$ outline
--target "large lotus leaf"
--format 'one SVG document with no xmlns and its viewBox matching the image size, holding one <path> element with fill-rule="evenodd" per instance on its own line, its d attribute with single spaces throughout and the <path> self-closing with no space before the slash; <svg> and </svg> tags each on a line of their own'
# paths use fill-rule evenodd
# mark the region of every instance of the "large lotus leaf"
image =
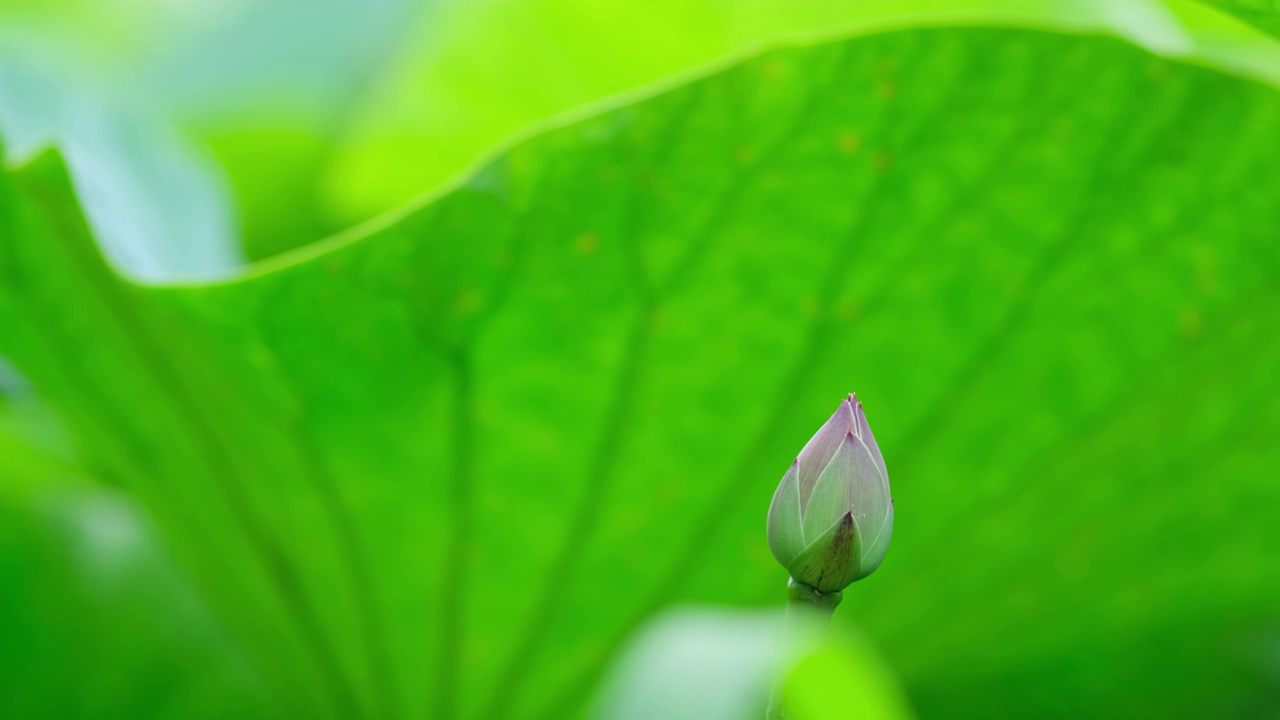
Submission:
<svg viewBox="0 0 1280 720">
<path fill-rule="evenodd" d="M 763 520 L 775 484 L 805 440 L 849 389 L 860 391 L 887 459 L 898 513 L 894 544 L 881 570 L 849 591 L 839 612 L 867 627 L 924 715 L 1157 713 L 1200 717 L 1260 708 L 1277 693 L 1266 635 L 1280 609 L 1274 479 L 1280 407 L 1274 400 L 1280 216 L 1280 96 L 1261 77 L 1278 51 L 1259 35 L 1201 41 L 1153 4 L 1120 16 L 1125 35 L 1189 62 L 1170 61 L 1124 40 L 1010 29 L 939 28 L 830 39 L 774 50 L 528 139 L 428 201 L 220 284 L 162 287 L 133 285 L 111 273 L 98 255 L 56 152 L 0 176 L 0 348 L 59 413 L 91 474 L 138 499 L 249 673 L 292 714 L 562 717 L 580 709 L 602 668 L 642 619 L 675 600 L 776 604 L 786 578 L 764 543 Z"/>
</svg>

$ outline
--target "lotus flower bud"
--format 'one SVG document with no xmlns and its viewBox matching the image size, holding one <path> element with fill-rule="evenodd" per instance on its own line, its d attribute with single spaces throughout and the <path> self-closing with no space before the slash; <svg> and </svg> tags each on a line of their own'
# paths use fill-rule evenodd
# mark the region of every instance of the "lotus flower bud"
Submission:
<svg viewBox="0 0 1280 720">
<path fill-rule="evenodd" d="M 891 537 L 894 511 L 884 460 L 868 424 L 861 403 L 851 394 L 808 442 L 780 482 L 769 509 L 767 527 L 769 546 L 776 559 L 789 571 L 794 581 L 824 593 L 837 592 L 874 571 L 884 558 Z"/>
</svg>

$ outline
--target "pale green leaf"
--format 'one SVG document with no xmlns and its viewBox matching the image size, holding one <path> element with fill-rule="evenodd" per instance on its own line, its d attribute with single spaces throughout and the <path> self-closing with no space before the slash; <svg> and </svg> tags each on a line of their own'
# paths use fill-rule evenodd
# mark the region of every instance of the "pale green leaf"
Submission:
<svg viewBox="0 0 1280 720">
<path fill-rule="evenodd" d="M 801 623 L 802 617 L 791 618 L 792 625 L 785 629 L 782 612 L 733 612 L 686 608 L 666 612 L 640 629 L 621 652 L 618 662 L 603 682 L 589 716 L 612 720 L 760 720 L 772 693 L 778 693 L 791 720 L 898 720 L 913 717 L 891 672 L 860 637 L 841 628 L 826 629 L 821 622 Z"/>
</svg>

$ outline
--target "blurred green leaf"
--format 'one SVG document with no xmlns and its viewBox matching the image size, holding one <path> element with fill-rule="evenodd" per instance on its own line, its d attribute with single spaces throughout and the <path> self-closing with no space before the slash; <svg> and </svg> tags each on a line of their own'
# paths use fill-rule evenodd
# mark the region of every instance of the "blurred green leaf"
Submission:
<svg viewBox="0 0 1280 720">
<path fill-rule="evenodd" d="M 1216 6 L 1251 23 L 1255 26 L 1265 30 L 1274 36 L 1280 36 L 1280 3 L 1275 0 L 1206 0 L 1207 4 Z"/>
<path fill-rule="evenodd" d="M 854 637 L 837 636 L 838 640 L 826 643 L 802 657 L 788 672 L 782 694 L 786 717 L 792 720 L 816 720 L 865 719 L 890 720 L 913 717 L 892 674 L 866 644 Z"/>
<path fill-rule="evenodd" d="M 130 66 L 148 51 L 155 38 L 165 36 L 176 28 L 192 23 L 206 22 L 237 3 L 174 3 L 167 0 L 131 0 L 127 6 L 90 0 L 0 0 L 0 46 L 45 55 L 49 53 L 64 55 L 69 52 L 102 73 L 112 73 Z"/>
<path fill-rule="evenodd" d="M 441 0 L 432 4 L 404 31 L 409 37 L 401 54 L 385 68 L 377 83 L 367 88 L 324 177 L 330 207 L 349 221 L 358 221 L 413 198 L 458 174 L 502 141 L 531 124 L 735 53 L 762 42 L 839 24 L 860 13 L 857 4 L 806 0 L 744 3 L 733 0 L 658 0 L 600 3 L 593 0 Z"/>
<path fill-rule="evenodd" d="M 731 612 L 700 609 L 671 610 L 647 624 L 627 644 L 603 685 L 590 716 L 615 720 L 757 720 L 764 717 L 766 702 L 776 685 L 783 689 L 788 719 L 801 720 L 902 719 L 912 716 L 892 675 L 860 638 L 838 627 L 830 632 L 819 621 L 810 626 L 792 617 L 792 628 L 784 629 L 782 612 Z"/>
<path fill-rule="evenodd" d="M 345 220 L 324 202 L 322 182 L 339 146 L 370 95 L 380 87 L 380 74 L 399 54 L 407 38 L 404 29 L 427 3 L 420 0 L 375 0 L 367 3 L 342 0 L 258 0 L 244 3 L 211 22 L 192 24 L 158 46 L 128 81 L 135 92 L 178 116 L 183 126 L 206 142 L 229 174 L 243 221 L 243 241 L 246 255 L 254 259 L 278 254 L 339 230 Z"/>
<path fill-rule="evenodd" d="M 272 714 L 270 701 L 254 683 L 235 652 L 217 632 L 200 601 L 158 548 L 149 527 L 127 500 L 112 492 L 64 483 L 58 486 L 43 485 L 16 493 L 8 487 L 0 496 L 0 601 L 5 641 L 0 647 L 0 687 L 8 717 L 187 717 L 256 717 Z M 2 474 L 7 483 L 15 469 L 7 466 Z"/>
<path fill-rule="evenodd" d="M 209 610 L 162 547 L 144 513 L 119 491 L 91 484 L 69 456 L 63 427 L 25 381 L 0 360 L 0 550 L 0 671 L 0 689 L 7 717 L 178 717 L 275 716 L 273 699 L 255 681 L 242 656 L 209 615 Z"/>
<path fill-rule="evenodd" d="M 92 183 L 104 206 L 139 184 L 160 201 L 149 207 L 124 202 L 128 214 L 140 217 L 185 211 L 192 215 L 157 239 L 149 235 L 129 247 L 120 265 L 149 279 L 173 280 L 193 275 L 183 264 L 174 272 L 158 272 L 132 255 L 205 255 L 259 258 L 290 250 L 339 229 L 342 218 L 323 202 L 321 182 L 365 96 L 374 92 L 383 68 L 398 55 L 411 19 L 428 3 L 424 0 L 379 0 L 357 3 L 340 0 L 244 0 L 222 3 L 174 3 L 163 0 L 134 0 L 129 7 L 104 12 L 100 5 L 76 0 L 0 3 L 0 118 L 20 127 L 5 131 L 12 146 L 35 119 L 41 132 L 62 135 L 107 162 L 70 159 L 78 181 Z M 140 107 L 162 115 L 220 163 L 222 169 L 177 167 L 174 132 L 151 119 L 137 122 Z M 223 218 L 200 214 L 202 185 L 215 185 Z M 240 228 L 231 228 L 228 189 L 220 186 L 224 173 L 236 201 Z M 123 177 L 114 183 L 98 179 L 102 166 L 117 166 Z M 94 93 L 82 92 L 48 70 L 54 66 Z M 203 275 L 225 276 L 226 262 Z M 109 252 L 121 244 L 104 232 Z M 191 198 L 186 204 L 165 195 Z"/>
<path fill-rule="evenodd" d="M 596 0 L 435 0 L 401 31 L 402 48 L 363 91 L 324 170 L 325 206 L 335 219 L 357 222 L 415 197 L 456 175 L 492 149 L 533 124 L 570 113 L 606 97 L 615 97 L 757 47 L 799 37 L 900 27 L 1008 24 L 1049 29 L 1125 27 L 1137 38 L 1169 41 L 1162 3 L 1148 1 L 1012 0 L 860 0 L 852 3 L 806 0 L 740 2 L 736 0 L 655 0 L 601 3 Z M 1221 23 L 1221 13 L 1203 13 L 1198 2 L 1174 0 L 1168 6 L 1205 24 Z M 1249 18 L 1264 21 L 1260 0 Z"/>
<path fill-rule="evenodd" d="M 1202 36 L 1154 3 L 1102 4 L 1068 23 L 1055 3 L 1030 25 L 1096 33 L 1081 36 L 955 27 L 814 40 L 741 61 L 519 142 L 449 190 L 370 225 L 218 284 L 146 288 L 119 279 L 100 261 L 59 156 L 49 152 L 0 176 L 0 348 L 61 415 L 90 474 L 135 496 L 254 678 L 289 715 L 564 717 L 580 712 L 603 667 L 642 620 L 674 601 L 777 604 L 785 579 L 764 544 L 764 515 L 776 482 L 799 447 L 849 389 L 867 401 L 894 482 L 898 528 L 884 567 L 848 592 L 840 613 L 857 618 L 902 678 L 921 714 L 980 715 L 994 706 L 1011 715 L 1216 716 L 1266 708 L 1278 685 L 1254 639 L 1280 615 L 1274 474 L 1280 414 L 1275 392 L 1280 147 L 1276 44 L 1252 34 Z M 912 13 L 876 26 L 909 28 Z"/>
</svg>

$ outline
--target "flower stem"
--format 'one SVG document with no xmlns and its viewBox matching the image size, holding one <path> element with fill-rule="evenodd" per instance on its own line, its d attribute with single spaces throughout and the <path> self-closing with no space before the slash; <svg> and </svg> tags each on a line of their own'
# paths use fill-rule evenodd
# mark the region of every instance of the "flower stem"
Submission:
<svg viewBox="0 0 1280 720">
<path fill-rule="evenodd" d="M 815 620 L 825 625 L 829 622 L 835 609 L 842 600 L 842 591 L 825 593 L 789 578 L 787 597 L 788 597 L 784 622 L 784 632 L 788 639 L 794 639 L 799 634 L 801 625 L 813 626 Z M 771 695 L 766 713 L 766 720 L 785 720 L 782 699 L 782 684 L 786 678 L 780 678 Z"/>
<path fill-rule="evenodd" d="M 825 593 L 791 579 L 788 582 L 788 596 L 787 611 L 788 619 L 796 617 L 798 613 L 817 613 L 824 621 L 829 621 L 835 609 L 842 600 L 842 591 L 836 591 Z"/>
</svg>

